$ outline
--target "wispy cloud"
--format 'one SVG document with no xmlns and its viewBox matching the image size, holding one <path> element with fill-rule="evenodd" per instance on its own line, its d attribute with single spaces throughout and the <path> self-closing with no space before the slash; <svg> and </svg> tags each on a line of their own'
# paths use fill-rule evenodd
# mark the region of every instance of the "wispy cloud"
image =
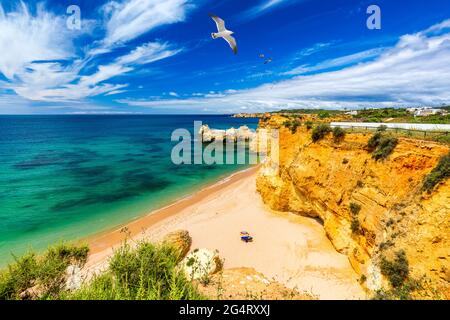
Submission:
<svg viewBox="0 0 450 320">
<path fill-rule="evenodd" d="M 317 43 L 310 47 L 306 48 L 303 49 L 296 53 L 295 58 L 295 60 L 300 59 L 307 57 L 308 57 L 314 54 L 325 50 L 329 48 L 336 43 L 337 43 L 337 41 L 334 41 L 330 42 L 321 42 Z"/>
<path fill-rule="evenodd" d="M 282 74 L 286 75 L 297 75 L 331 69 L 339 67 L 343 67 L 367 61 L 368 60 L 373 59 L 381 55 L 387 48 L 375 48 L 377 49 L 372 49 L 341 57 L 324 61 L 319 63 L 315 65 L 302 65 L 295 68 Z"/>
<path fill-rule="evenodd" d="M 113 50 L 131 40 L 159 26 L 182 21 L 189 6 L 187 0 L 168 0 L 163 2 L 155 0 L 128 0 L 120 3 L 110 1 L 103 8 L 105 15 L 105 38 L 99 41 L 91 41 L 84 53 L 76 49 L 75 42 L 81 35 L 91 36 L 89 28 L 78 31 L 70 30 L 66 27 L 66 17 L 56 15 L 46 9 L 43 4 L 38 4 L 34 13 L 22 2 L 16 9 L 6 13 L 0 3 L 0 48 L 9 48 L 0 52 L 0 72 L 7 79 L 0 82 L 0 87 L 12 90 L 21 97 L 35 101 L 71 101 L 103 94 L 119 94 L 128 84 L 114 84 L 107 81 L 130 72 L 141 66 L 176 55 L 183 50 L 167 42 L 157 41 L 146 43 L 129 50 L 129 53 L 120 56 L 109 63 L 97 65 L 92 61 L 95 56 Z M 93 72 L 84 73 L 88 65 Z M 81 25 L 89 26 L 89 22 Z"/>
<path fill-rule="evenodd" d="M 242 19 L 249 20 L 256 18 L 273 10 L 283 6 L 295 4 L 295 3 L 304 1 L 306 0 L 263 0 L 262 2 L 244 12 L 241 16 Z"/>
<path fill-rule="evenodd" d="M 107 3 L 103 8 L 106 18 L 106 36 L 103 42 L 106 46 L 112 46 L 125 43 L 142 35 L 158 27 L 183 21 L 185 17 L 187 10 L 193 6 L 189 0 L 127 0 L 120 3 L 113 1 Z"/>
<path fill-rule="evenodd" d="M 242 110 L 253 111 L 263 111 L 290 108 L 341 108 L 423 105 L 437 105 L 450 102 L 450 65 L 448 61 L 450 54 L 450 19 L 421 32 L 402 36 L 395 46 L 387 49 L 371 61 L 357 64 L 339 70 L 298 77 L 276 83 L 267 84 L 251 89 L 228 93 L 222 93 L 220 97 L 200 98 L 154 101 L 147 101 L 121 100 L 120 102 L 136 106 L 156 108 L 173 108 L 188 107 L 195 110 L 211 109 L 221 113 L 226 112 L 237 112 Z M 347 63 L 354 60 L 353 58 L 341 57 L 340 63 Z M 366 52 L 360 53 L 359 58 L 373 55 Z M 331 61 L 323 64 L 332 65 Z"/>
</svg>

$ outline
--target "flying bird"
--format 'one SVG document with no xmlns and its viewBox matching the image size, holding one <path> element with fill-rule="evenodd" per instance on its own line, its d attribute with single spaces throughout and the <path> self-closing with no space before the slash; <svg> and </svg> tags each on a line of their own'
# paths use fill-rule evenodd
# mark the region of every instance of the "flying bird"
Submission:
<svg viewBox="0 0 450 320">
<path fill-rule="evenodd" d="M 226 29 L 224 20 L 213 14 L 208 15 L 213 19 L 216 24 L 218 31 L 217 33 L 211 33 L 213 39 L 222 38 L 227 42 L 235 54 L 237 54 L 238 49 L 237 48 L 237 44 L 235 38 L 231 35 L 235 33 L 231 31 Z"/>
<path fill-rule="evenodd" d="M 268 64 L 272 62 L 274 60 L 272 58 L 268 58 L 268 59 L 264 61 L 264 64 Z"/>
</svg>

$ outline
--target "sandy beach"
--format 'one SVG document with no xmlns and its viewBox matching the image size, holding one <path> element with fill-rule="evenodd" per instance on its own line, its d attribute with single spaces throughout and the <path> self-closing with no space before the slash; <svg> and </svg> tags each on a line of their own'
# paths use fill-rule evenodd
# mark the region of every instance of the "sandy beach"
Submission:
<svg viewBox="0 0 450 320">
<path fill-rule="evenodd" d="M 288 287 L 314 294 L 320 299 L 365 299 L 365 294 L 357 282 L 357 276 L 351 267 L 346 256 L 336 252 L 319 222 L 313 219 L 287 213 L 274 212 L 265 206 L 256 190 L 256 177 L 258 168 L 255 167 L 234 175 L 193 195 L 114 230 L 88 239 L 92 251 L 86 266 L 88 270 L 99 270 L 105 267 L 107 260 L 114 248 L 120 245 L 127 233 L 132 239 L 137 240 L 144 238 L 148 240 L 157 241 L 169 232 L 181 229 L 188 230 L 193 240 L 191 250 L 198 248 L 217 249 L 224 260 L 224 269 L 243 267 L 253 268 L 270 279 L 275 280 Z M 255 238 L 253 243 L 245 243 L 241 241 L 239 235 L 242 230 L 248 231 Z"/>
</svg>

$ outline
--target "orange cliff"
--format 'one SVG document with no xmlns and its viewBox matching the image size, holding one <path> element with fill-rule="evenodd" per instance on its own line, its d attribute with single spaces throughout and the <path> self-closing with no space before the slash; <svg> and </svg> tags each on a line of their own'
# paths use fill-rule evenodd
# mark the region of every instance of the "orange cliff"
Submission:
<svg viewBox="0 0 450 320">
<path fill-rule="evenodd" d="M 402 249 L 406 252 L 411 277 L 426 279 L 422 297 L 437 297 L 450 299 L 450 181 L 445 181 L 436 187 L 431 194 L 420 192 L 423 180 L 437 164 L 442 156 L 449 152 L 448 146 L 432 142 L 401 138 L 393 153 L 384 161 L 375 161 L 366 147 L 370 134 L 348 133 L 341 143 L 334 142 L 331 133 L 318 143 L 311 142 L 311 131 L 302 126 L 293 134 L 281 124 L 287 119 L 277 115 L 260 123 L 260 127 L 280 128 L 280 164 L 277 170 L 268 162 L 261 167 L 257 180 L 257 188 L 265 203 L 272 209 L 291 212 L 320 219 L 328 236 L 336 250 L 347 255 L 355 271 L 362 276 L 361 281 L 368 290 L 373 292 L 379 289 L 388 287 L 388 280 L 381 275 L 380 262 L 382 258 L 393 259 L 395 253 Z M 350 208 L 351 203 L 360 208 L 357 216 L 359 232 L 352 231 L 352 221 L 355 217 Z"/>
</svg>

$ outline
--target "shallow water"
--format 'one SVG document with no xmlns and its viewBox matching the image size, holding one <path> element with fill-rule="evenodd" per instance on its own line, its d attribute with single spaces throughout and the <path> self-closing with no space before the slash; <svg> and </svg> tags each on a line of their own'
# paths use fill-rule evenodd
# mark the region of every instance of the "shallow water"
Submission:
<svg viewBox="0 0 450 320">
<path fill-rule="evenodd" d="M 193 132 L 193 120 L 200 120 L 215 128 L 237 127 L 244 124 L 256 129 L 258 119 L 237 119 L 226 116 L 209 116 L 123 115 L 103 116 L 0 116 L 0 265 L 11 260 L 11 253 L 20 254 L 29 249 L 41 250 L 50 244 L 63 240 L 72 240 L 105 230 L 135 218 L 184 196 L 233 172 L 244 169 L 248 165 L 174 165 L 170 159 L 172 147 L 177 143 L 170 140 L 172 131 L 182 127 Z"/>
</svg>

